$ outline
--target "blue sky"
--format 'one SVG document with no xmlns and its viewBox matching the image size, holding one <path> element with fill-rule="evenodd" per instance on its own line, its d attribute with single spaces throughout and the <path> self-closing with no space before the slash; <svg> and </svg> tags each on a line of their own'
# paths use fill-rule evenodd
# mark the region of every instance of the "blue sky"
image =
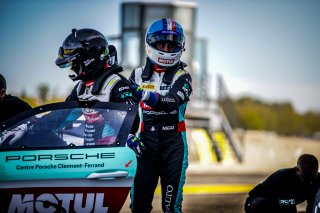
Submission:
<svg viewBox="0 0 320 213">
<path fill-rule="evenodd" d="M 251 94 L 267 101 L 290 101 L 298 111 L 303 112 L 310 109 L 320 109 L 320 1 L 314 0 L 262 0 L 258 1 L 250 0 L 199 0 L 194 2 L 198 4 L 195 34 L 199 37 L 208 39 L 208 67 L 213 79 L 212 95 L 215 94 L 214 78 L 218 72 L 222 75 L 231 93 L 235 96 L 246 94 Z M 1 34 L 0 45 L 3 51 L 0 58 L 1 72 L 7 78 L 9 92 L 19 94 L 24 88 L 29 95 L 36 95 L 36 89 L 39 84 L 46 83 L 50 85 L 50 90 L 62 96 L 66 96 L 74 84 L 69 78 L 65 69 L 60 69 L 54 64 L 59 46 L 72 28 L 83 28 L 87 27 L 96 29 L 107 35 L 118 35 L 120 31 L 120 5 L 122 1 L 88 0 L 1 0 L 0 5 L 0 22 Z"/>
</svg>

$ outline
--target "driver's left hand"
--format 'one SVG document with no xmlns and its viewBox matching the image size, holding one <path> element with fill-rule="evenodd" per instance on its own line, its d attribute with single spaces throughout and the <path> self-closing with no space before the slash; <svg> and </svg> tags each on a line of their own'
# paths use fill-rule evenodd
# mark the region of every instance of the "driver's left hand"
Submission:
<svg viewBox="0 0 320 213">
<path fill-rule="evenodd" d="M 32 123 L 28 122 L 23 124 L 22 124 L 18 126 L 13 129 L 6 131 L 3 132 L 1 136 L 0 134 L 0 145 L 6 142 L 10 145 L 12 145 L 20 139 L 21 139 L 24 134 L 30 129 L 32 125 L 29 125 Z"/>
</svg>

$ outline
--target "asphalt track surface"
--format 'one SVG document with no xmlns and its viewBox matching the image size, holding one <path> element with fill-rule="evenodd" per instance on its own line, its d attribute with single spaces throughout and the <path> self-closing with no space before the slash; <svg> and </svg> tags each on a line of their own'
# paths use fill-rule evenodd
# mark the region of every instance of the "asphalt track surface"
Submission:
<svg viewBox="0 0 320 213">
<path fill-rule="evenodd" d="M 243 212 L 243 204 L 246 197 L 247 193 L 255 184 L 264 179 L 267 175 L 244 174 L 239 175 L 231 174 L 187 174 L 186 183 L 184 187 L 183 212 L 186 213 L 235 213 L 239 213 Z M 157 213 L 162 212 L 160 191 L 159 186 L 156 190 L 153 202 L 153 208 L 152 212 Z M 128 198 L 121 211 L 121 212 L 126 213 L 131 212 L 128 208 L 130 201 Z"/>
<path fill-rule="evenodd" d="M 267 174 L 188 174 L 184 188 L 183 211 L 185 213 L 244 213 L 243 206 L 248 191 L 254 187 L 258 183 L 264 180 L 267 176 Z M 160 190 L 158 186 L 153 202 L 153 213 L 162 213 Z M 130 211 L 129 206 L 130 202 L 129 197 L 121 210 L 122 213 L 129 213 Z M 299 213 L 303 213 L 304 211 L 305 205 L 303 204 L 298 206 Z"/>
</svg>

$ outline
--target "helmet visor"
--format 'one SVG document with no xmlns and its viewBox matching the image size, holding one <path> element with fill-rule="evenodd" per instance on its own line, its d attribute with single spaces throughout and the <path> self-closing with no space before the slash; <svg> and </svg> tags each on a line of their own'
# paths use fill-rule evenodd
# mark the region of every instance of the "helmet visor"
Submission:
<svg viewBox="0 0 320 213">
<path fill-rule="evenodd" d="M 61 68 L 68 68 L 74 66 L 80 62 L 80 53 L 75 53 L 75 50 L 77 49 L 65 49 L 62 47 L 60 47 L 58 57 L 55 62 L 57 66 L 58 66 Z"/>
<path fill-rule="evenodd" d="M 171 31 L 157 31 L 159 32 L 152 33 L 147 35 L 146 40 L 147 43 L 158 50 L 157 45 L 159 48 L 159 44 L 162 45 L 166 43 L 173 47 L 173 49 L 169 51 L 164 51 L 167 52 L 179 52 L 183 47 L 185 40 L 184 36 L 177 32 Z"/>
</svg>

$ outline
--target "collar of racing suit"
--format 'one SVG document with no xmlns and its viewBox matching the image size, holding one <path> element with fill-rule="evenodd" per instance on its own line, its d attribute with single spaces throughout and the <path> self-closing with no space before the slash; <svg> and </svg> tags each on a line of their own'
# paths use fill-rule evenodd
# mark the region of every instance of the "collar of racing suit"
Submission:
<svg viewBox="0 0 320 213">
<path fill-rule="evenodd" d="M 168 70 L 166 68 L 158 66 L 157 64 L 154 64 L 153 67 L 154 72 L 159 73 L 165 72 Z"/>
<path fill-rule="evenodd" d="M 93 87 L 91 92 L 93 95 L 97 95 L 101 89 L 102 85 L 103 87 L 103 82 L 104 82 L 106 78 L 112 74 L 121 72 L 123 69 L 122 67 L 117 65 L 113 65 L 113 66 L 106 68 L 102 68 L 105 69 L 102 73 L 102 74 L 98 76 L 95 80 L 91 81 L 89 81 L 85 82 L 85 85 L 89 84 L 89 85 L 93 84 Z"/>
<path fill-rule="evenodd" d="M 172 67 L 166 68 L 162 68 L 166 70 L 161 70 L 161 72 L 164 72 L 163 82 L 168 85 L 170 85 L 171 84 L 177 70 L 184 70 L 184 66 L 185 68 L 187 65 L 181 61 L 178 64 Z M 147 57 L 146 62 L 146 64 L 143 71 L 142 72 L 141 79 L 142 77 L 143 81 L 147 81 L 151 79 L 153 72 L 157 72 L 159 73 L 161 67 L 157 66 L 157 68 L 155 68 L 155 64 L 153 64 L 151 60 Z"/>
</svg>

